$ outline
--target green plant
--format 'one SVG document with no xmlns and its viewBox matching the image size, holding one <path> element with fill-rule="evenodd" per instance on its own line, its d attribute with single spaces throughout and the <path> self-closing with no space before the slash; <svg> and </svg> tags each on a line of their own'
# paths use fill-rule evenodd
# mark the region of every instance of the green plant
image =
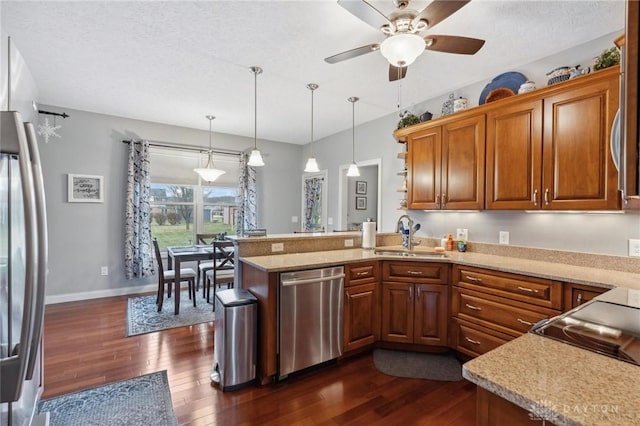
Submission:
<svg viewBox="0 0 640 426">
<path fill-rule="evenodd" d="M 400 121 L 398 122 L 397 129 L 398 129 L 419 123 L 420 121 L 418 117 L 414 114 L 413 114 L 408 111 L 405 111 L 399 114 L 400 118 Z"/>
<path fill-rule="evenodd" d="M 607 68 L 616 65 L 620 63 L 620 55 L 618 49 L 615 47 L 610 48 L 610 49 L 603 51 L 601 55 L 594 60 L 594 69 L 599 70 Z"/>
</svg>

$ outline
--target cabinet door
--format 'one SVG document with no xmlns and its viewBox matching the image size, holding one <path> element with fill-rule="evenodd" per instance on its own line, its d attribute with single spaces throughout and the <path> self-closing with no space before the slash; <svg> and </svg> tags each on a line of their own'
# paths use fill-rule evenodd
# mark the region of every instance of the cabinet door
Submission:
<svg viewBox="0 0 640 426">
<path fill-rule="evenodd" d="M 486 209 L 540 209 L 541 194 L 540 193 L 542 162 L 542 100 L 533 100 L 495 109 L 487 113 L 486 170 Z"/>
<path fill-rule="evenodd" d="M 447 310 L 448 302 L 448 285 L 437 285 L 415 284 L 415 309 L 414 332 L 414 343 L 420 344 L 447 346 L 447 330 L 448 314 Z"/>
<path fill-rule="evenodd" d="M 390 342 L 413 343 L 413 323 L 414 319 L 413 298 L 413 284 L 405 283 L 383 282 L 382 287 L 382 340 Z"/>
<path fill-rule="evenodd" d="M 408 141 L 407 162 L 408 171 L 407 176 L 407 207 L 410 209 L 435 209 L 439 208 L 439 192 L 441 175 L 440 170 L 441 146 L 441 127 L 437 127 L 423 130 L 409 137 Z"/>
<path fill-rule="evenodd" d="M 567 311 L 572 309 L 580 305 L 609 290 L 608 288 L 596 287 L 587 285 L 570 283 L 564 283 L 564 295 L 565 303 L 564 310 Z"/>
<path fill-rule="evenodd" d="M 440 204 L 442 209 L 484 209 L 485 132 L 485 116 L 484 114 L 466 119 L 451 122 L 443 125 L 442 136 L 442 182 L 440 192 Z"/>
<path fill-rule="evenodd" d="M 610 133 L 618 102 L 618 81 L 616 73 L 612 77 L 562 92 L 544 99 L 543 191 L 542 196 L 543 208 L 555 210 L 564 209 L 619 209 L 620 203 L 617 182 L 617 173 L 610 152 Z"/>
<path fill-rule="evenodd" d="M 344 350 L 345 352 L 372 344 L 378 339 L 380 332 L 380 318 L 378 312 L 378 283 L 369 283 L 345 288 L 344 319 Z"/>
</svg>

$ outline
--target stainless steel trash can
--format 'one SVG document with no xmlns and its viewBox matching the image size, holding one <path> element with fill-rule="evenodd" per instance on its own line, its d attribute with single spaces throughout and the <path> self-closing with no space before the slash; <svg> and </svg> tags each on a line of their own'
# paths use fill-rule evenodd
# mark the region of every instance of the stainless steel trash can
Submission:
<svg viewBox="0 0 640 426">
<path fill-rule="evenodd" d="M 214 350 L 214 359 L 211 380 L 220 386 L 222 391 L 234 390 L 251 383 L 256 377 L 257 318 L 257 300 L 248 290 L 236 289 L 229 289 L 216 292 L 215 303 Z"/>
</svg>

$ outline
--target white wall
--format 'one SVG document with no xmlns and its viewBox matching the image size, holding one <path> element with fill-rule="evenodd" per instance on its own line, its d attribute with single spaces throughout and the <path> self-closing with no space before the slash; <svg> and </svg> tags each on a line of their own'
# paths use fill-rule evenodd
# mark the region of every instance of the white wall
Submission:
<svg viewBox="0 0 640 426">
<path fill-rule="evenodd" d="M 360 224 L 368 219 L 372 221 L 377 221 L 377 203 L 378 181 L 378 169 L 377 165 L 372 165 L 368 166 L 363 166 L 359 167 L 360 177 L 348 178 L 348 193 L 347 197 L 348 211 L 348 215 L 347 224 L 355 223 Z M 356 194 L 356 182 L 366 182 L 366 194 Z M 356 209 L 356 197 L 365 197 L 366 201 L 366 209 Z"/>
<path fill-rule="evenodd" d="M 559 213 L 555 214 L 529 213 L 521 211 L 485 211 L 472 213 L 409 211 L 415 222 L 422 224 L 418 235 L 439 238 L 448 233 L 454 233 L 457 227 L 469 228 L 469 239 L 476 242 L 497 243 L 499 231 L 510 231 L 510 243 L 514 245 L 626 256 L 628 238 L 640 238 L 640 213 L 615 214 Z M 397 210 L 401 196 L 396 190 L 401 184 L 402 178 L 396 174 L 403 168 L 403 160 L 397 159 L 396 154 L 405 148 L 394 140 L 392 134 L 399 119 L 397 114 L 392 114 L 384 118 L 357 126 L 356 151 L 356 161 L 378 158 L 382 158 L 382 219 L 378 221 L 378 230 L 384 232 L 394 232 L 397 219 L 403 212 Z M 518 71 L 541 87 L 546 86 L 546 72 L 564 65 L 574 65 L 590 66 L 594 57 L 613 45 L 612 40 L 619 35 L 621 30 L 568 51 L 505 71 Z M 342 164 L 348 164 L 351 157 L 351 131 L 347 130 L 318 141 L 314 145 L 314 151 L 321 168 L 329 169 L 329 217 L 338 215 L 338 167 Z M 405 108 L 419 115 L 427 110 L 433 113 L 435 119 L 440 116 L 442 103 L 449 98 L 446 94 Z M 469 99 L 469 107 L 477 106 L 480 93 L 488 81 L 481 81 L 455 91 L 455 97 L 463 96 Z M 402 90 L 412 90 L 409 86 Z M 308 145 L 304 154 L 308 155 Z"/>
<path fill-rule="evenodd" d="M 155 283 L 155 279 L 127 281 L 124 277 L 123 256 L 124 227 L 123 222 L 125 205 L 127 145 L 121 140 L 134 138 L 204 146 L 208 146 L 208 131 L 184 128 L 51 106 L 42 105 L 41 109 L 69 113 L 69 118 L 56 121 L 63 126 L 58 132 L 62 138 L 51 138 L 48 144 L 40 141 L 48 214 L 50 263 L 47 290 L 48 300 L 61 301 L 53 297 L 64 295 L 68 299 L 104 296 L 130 292 L 137 287 Z M 301 157 L 301 148 L 295 145 L 259 140 L 258 147 L 262 150 L 266 165 L 258 170 L 258 224 L 273 233 L 290 232 L 290 216 L 299 214 L 301 169 L 289 166 L 298 162 Z M 67 203 L 67 173 L 91 174 L 104 176 L 105 203 Z M 222 134 L 214 134 L 215 147 L 242 151 L 254 145 L 251 138 Z M 109 276 L 100 276 L 100 266 L 109 266 Z"/>
</svg>

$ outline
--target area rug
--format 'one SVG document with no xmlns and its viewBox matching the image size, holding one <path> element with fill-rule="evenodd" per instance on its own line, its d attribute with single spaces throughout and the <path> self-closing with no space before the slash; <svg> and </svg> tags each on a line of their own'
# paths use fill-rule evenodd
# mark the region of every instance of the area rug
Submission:
<svg viewBox="0 0 640 426">
<path fill-rule="evenodd" d="M 443 354 L 423 353 L 398 351 L 382 349 L 375 349 L 373 353 L 374 366 L 382 373 L 393 376 L 408 378 L 417 378 L 444 381 L 459 381 L 463 379 L 462 374 L 462 366 L 453 353 L 448 352 Z"/>
<path fill-rule="evenodd" d="M 173 426 L 179 424 L 173 412 L 170 389 L 168 383 L 166 371 L 161 371 L 131 379 L 100 386 L 44 400 L 39 403 L 38 409 L 39 413 L 50 412 L 50 426 L 119 426 L 160 425 Z"/>
<path fill-rule="evenodd" d="M 156 295 L 129 298 L 127 306 L 127 337 L 149 333 L 167 329 L 192 325 L 201 323 L 214 321 L 213 305 L 206 302 L 206 300 L 198 295 L 197 306 L 193 307 L 192 301 L 188 297 L 188 291 L 180 291 L 180 311 L 178 315 L 174 314 L 174 298 L 165 298 L 161 312 L 157 312 Z"/>
</svg>

